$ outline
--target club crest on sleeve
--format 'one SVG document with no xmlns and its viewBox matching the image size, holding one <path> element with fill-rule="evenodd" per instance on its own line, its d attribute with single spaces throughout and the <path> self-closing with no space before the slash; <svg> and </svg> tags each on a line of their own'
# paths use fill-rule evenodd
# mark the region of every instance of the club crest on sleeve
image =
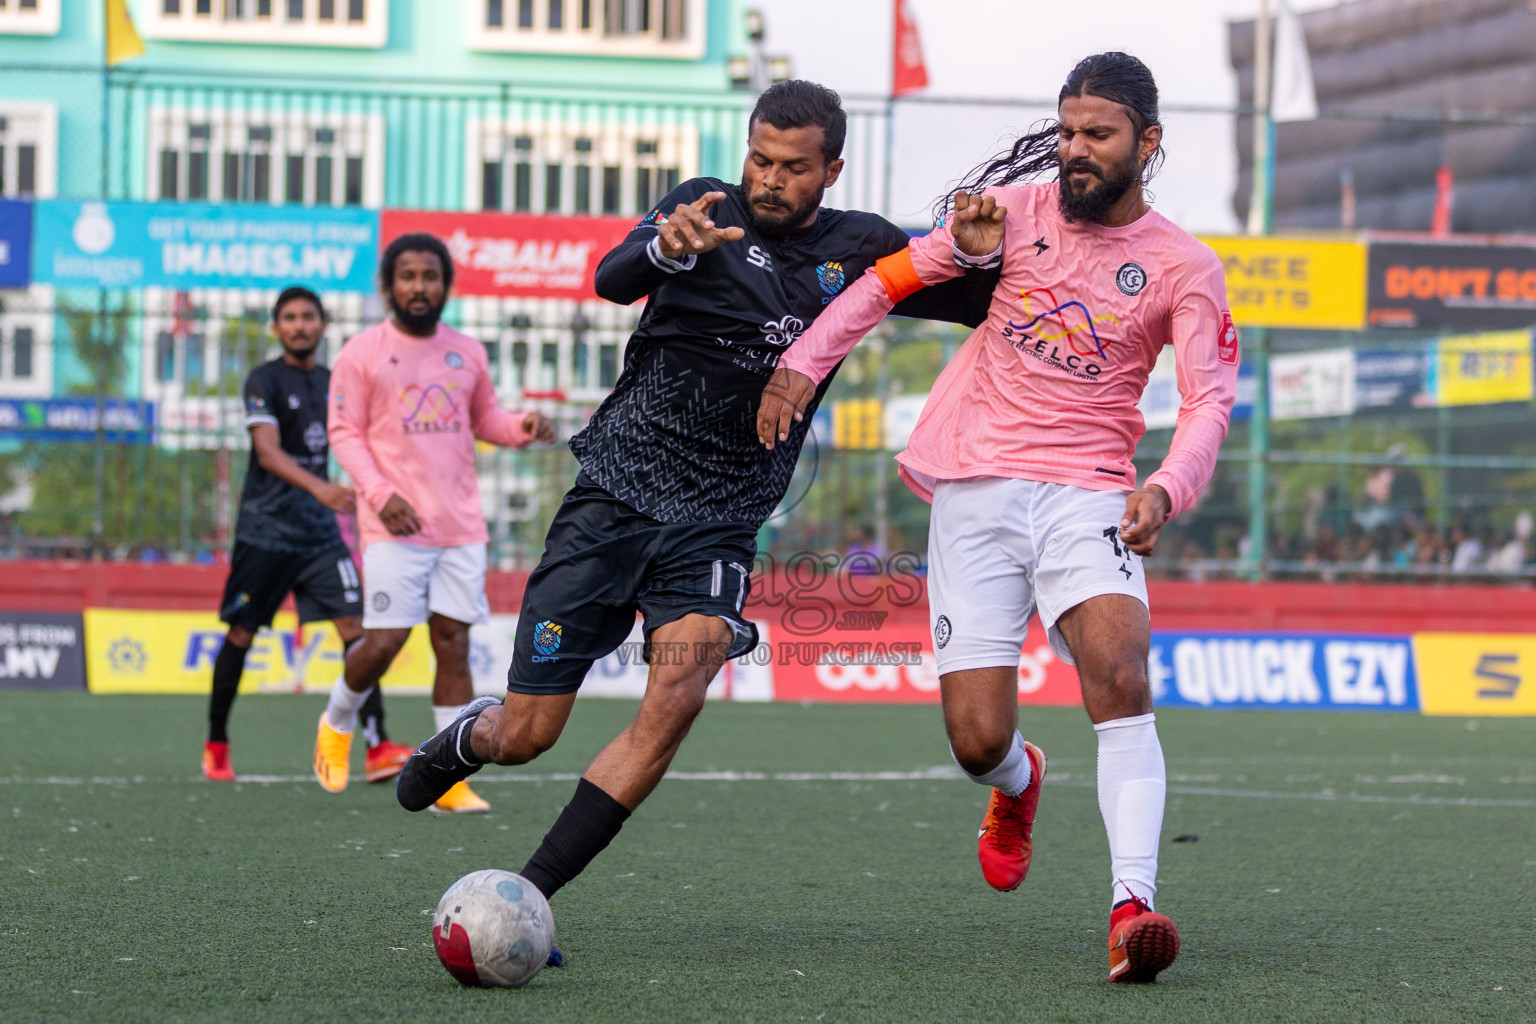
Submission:
<svg viewBox="0 0 1536 1024">
<path fill-rule="evenodd" d="M 1222 311 L 1218 342 L 1218 358 L 1223 364 L 1236 365 L 1239 360 L 1239 346 L 1238 333 L 1233 320 L 1232 314 L 1227 310 Z"/>
</svg>

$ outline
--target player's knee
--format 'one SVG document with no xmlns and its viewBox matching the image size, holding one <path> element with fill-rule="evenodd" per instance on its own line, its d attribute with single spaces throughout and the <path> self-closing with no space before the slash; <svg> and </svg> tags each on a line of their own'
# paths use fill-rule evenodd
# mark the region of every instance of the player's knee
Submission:
<svg viewBox="0 0 1536 1024">
<path fill-rule="evenodd" d="M 975 730 L 960 736 L 950 736 L 950 743 L 953 756 L 957 764 L 968 774 L 981 775 L 997 767 L 1006 757 L 1012 746 L 1013 734 L 1011 730 L 1000 732 L 996 730 Z"/>
<path fill-rule="evenodd" d="M 1150 689 L 1145 666 L 1133 660 L 1108 666 L 1095 674 L 1098 687 L 1105 696 L 1117 704 L 1137 704 L 1150 697 Z"/>
<path fill-rule="evenodd" d="M 519 765 L 529 763 L 541 754 L 554 746 L 560 735 L 560 730 L 535 723 L 513 723 L 511 728 L 497 730 L 492 739 L 491 761 L 499 765 Z"/>
</svg>

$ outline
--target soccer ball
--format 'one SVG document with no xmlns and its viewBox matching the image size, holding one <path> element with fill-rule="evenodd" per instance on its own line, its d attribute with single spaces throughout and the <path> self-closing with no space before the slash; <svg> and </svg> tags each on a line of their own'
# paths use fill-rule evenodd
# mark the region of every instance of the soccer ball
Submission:
<svg viewBox="0 0 1536 1024">
<path fill-rule="evenodd" d="M 488 869 L 473 872 L 456 881 L 443 896 L 434 915 L 433 938 L 437 954 L 444 967 L 465 987 L 520 987 L 532 980 L 547 963 L 555 936 L 551 910 L 543 894 L 522 876 L 504 870 Z"/>
</svg>

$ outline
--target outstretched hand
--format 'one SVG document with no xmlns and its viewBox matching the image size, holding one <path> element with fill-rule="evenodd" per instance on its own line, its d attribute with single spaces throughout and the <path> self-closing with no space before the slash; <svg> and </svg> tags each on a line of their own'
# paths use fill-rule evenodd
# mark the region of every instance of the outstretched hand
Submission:
<svg viewBox="0 0 1536 1024">
<path fill-rule="evenodd" d="M 955 194 L 951 230 L 957 246 L 970 256 L 985 256 L 998 250 L 1003 241 L 1006 207 L 998 206 L 993 196 L 973 196 L 963 190 Z"/>
<path fill-rule="evenodd" d="M 526 413 L 523 418 L 521 425 L 531 442 L 554 442 L 555 434 L 553 426 L 549 419 L 541 413 L 535 411 Z"/>
<path fill-rule="evenodd" d="M 658 240 L 661 255 L 669 259 L 677 260 L 690 255 L 700 255 L 712 250 L 724 242 L 740 240 L 744 237 L 744 229 L 740 227 L 717 228 L 707 212 L 715 205 L 726 198 L 726 193 L 714 191 L 705 194 L 691 204 L 681 204 L 658 225 Z"/>
<path fill-rule="evenodd" d="M 774 373 L 762 393 L 757 420 L 757 432 L 760 441 L 770 452 L 777 441 L 786 441 L 792 424 L 802 420 L 804 411 L 816 390 L 816 384 L 805 374 L 780 366 Z"/>
</svg>

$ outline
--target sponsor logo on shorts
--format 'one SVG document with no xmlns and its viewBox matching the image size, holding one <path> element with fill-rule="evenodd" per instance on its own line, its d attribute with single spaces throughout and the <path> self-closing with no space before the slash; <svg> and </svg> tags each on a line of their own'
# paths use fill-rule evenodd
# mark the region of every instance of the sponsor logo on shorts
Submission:
<svg viewBox="0 0 1536 1024">
<path fill-rule="evenodd" d="M 371 599 L 373 609 L 378 612 L 384 612 L 390 607 L 391 601 L 390 596 L 384 592 L 376 592 Z"/>
<path fill-rule="evenodd" d="M 946 615 L 939 615 L 934 630 L 935 642 L 937 649 L 944 649 L 952 636 L 952 624 Z"/>
<path fill-rule="evenodd" d="M 241 592 L 236 595 L 233 606 L 237 609 L 249 604 L 251 599 L 247 592 Z"/>
<path fill-rule="evenodd" d="M 559 660 L 554 656 L 560 647 L 563 639 L 563 626 L 545 619 L 534 626 L 533 643 L 539 654 L 532 657 L 532 662 L 539 663 Z"/>
<path fill-rule="evenodd" d="M 451 368 L 456 369 L 461 368 L 464 364 L 463 358 L 456 352 L 448 352 L 445 356 L 445 362 Z"/>
<path fill-rule="evenodd" d="M 1136 296 L 1144 289 L 1148 280 L 1145 270 L 1138 264 L 1132 262 L 1121 265 L 1116 275 L 1116 284 L 1118 289 L 1127 296 Z"/>
</svg>

